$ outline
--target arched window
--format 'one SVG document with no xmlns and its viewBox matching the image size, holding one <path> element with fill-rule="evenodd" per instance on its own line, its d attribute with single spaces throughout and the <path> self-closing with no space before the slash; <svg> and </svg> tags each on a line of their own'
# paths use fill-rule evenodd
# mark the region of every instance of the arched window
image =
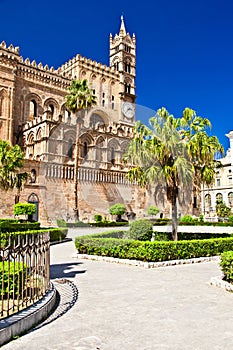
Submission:
<svg viewBox="0 0 233 350">
<path fill-rule="evenodd" d="M 115 163 L 115 150 L 112 146 L 111 151 L 111 162 L 113 166 Z"/>
<path fill-rule="evenodd" d="M 73 143 L 72 139 L 69 139 L 68 142 L 68 149 L 67 154 L 69 158 L 72 158 L 73 150 Z"/>
<path fill-rule="evenodd" d="M 31 170 L 30 178 L 29 182 L 32 183 L 36 183 L 36 170 L 34 169 Z"/>
<path fill-rule="evenodd" d="M 216 196 L 216 201 L 220 201 L 221 200 L 222 202 L 223 198 L 223 195 L 220 193 L 219 192 Z"/>
<path fill-rule="evenodd" d="M 210 194 L 206 194 L 205 197 L 205 204 L 206 208 L 210 208 L 211 206 L 211 195 Z"/>
<path fill-rule="evenodd" d="M 33 117 L 37 117 L 37 103 L 34 99 L 30 101 L 29 109 L 30 117 L 35 118 Z"/>
<path fill-rule="evenodd" d="M 125 86 L 125 93 L 126 93 L 130 94 L 131 92 L 131 85 L 126 83 Z"/>
<path fill-rule="evenodd" d="M 49 104 L 48 108 L 50 111 L 53 117 L 54 113 L 54 105 L 53 104 Z"/>
<path fill-rule="evenodd" d="M 88 145 L 86 141 L 85 141 L 83 145 L 83 158 L 87 159 L 85 158 L 87 158 L 88 149 Z"/>
<path fill-rule="evenodd" d="M 229 192 L 228 195 L 228 202 L 230 207 L 233 207 L 233 192 Z"/>
</svg>

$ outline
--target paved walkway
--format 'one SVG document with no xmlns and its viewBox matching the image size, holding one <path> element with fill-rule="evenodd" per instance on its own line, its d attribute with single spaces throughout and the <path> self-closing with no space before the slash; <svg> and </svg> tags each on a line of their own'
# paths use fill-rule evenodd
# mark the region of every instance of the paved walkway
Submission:
<svg viewBox="0 0 233 350">
<path fill-rule="evenodd" d="M 71 257 L 75 251 L 73 242 L 68 242 L 51 247 L 51 273 L 53 278 L 64 278 L 73 281 L 78 289 L 78 299 L 70 309 L 60 317 L 49 323 L 32 331 L 2 347 L 3 350 L 99 350 L 161 350 L 165 349 L 178 350 L 233 350 L 233 295 L 223 290 L 208 284 L 211 277 L 219 275 L 220 271 L 216 262 L 177 266 L 153 269 L 148 269 L 111 263 L 81 260 Z M 70 235 L 74 237 L 79 233 L 70 230 Z"/>
</svg>

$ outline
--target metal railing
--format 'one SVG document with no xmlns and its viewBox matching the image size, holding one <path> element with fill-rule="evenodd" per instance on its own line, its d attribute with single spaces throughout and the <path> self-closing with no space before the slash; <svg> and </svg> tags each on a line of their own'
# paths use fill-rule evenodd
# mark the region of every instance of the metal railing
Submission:
<svg viewBox="0 0 233 350">
<path fill-rule="evenodd" d="M 34 234 L 16 234 L 0 233 L 0 318 L 7 317 L 31 305 L 43 297 L 50 288 L 50 237 L 49 232 L 42 232 Z"/>
</svg>

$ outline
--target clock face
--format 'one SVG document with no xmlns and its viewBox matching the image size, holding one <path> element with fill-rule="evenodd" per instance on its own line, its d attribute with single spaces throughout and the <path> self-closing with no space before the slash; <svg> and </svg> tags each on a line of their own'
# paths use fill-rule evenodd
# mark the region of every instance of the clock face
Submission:
<svg viewBox="0 0 233 350">
<path fill-rule="evenodd" d="M 133 104 L 132 104 L 129 102 L 124 102 L 122 106 L 122 111 L 126 118 L 130 119 L 134 117 L 135 113 L 135 110 Z"/>
</svg>

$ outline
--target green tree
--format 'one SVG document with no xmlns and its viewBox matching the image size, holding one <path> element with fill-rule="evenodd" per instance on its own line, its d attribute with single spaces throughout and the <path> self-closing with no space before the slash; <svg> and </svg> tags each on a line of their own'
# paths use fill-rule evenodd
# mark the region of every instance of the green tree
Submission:
<svg viewBox="0 0 233 350">
<path fill-rule="evenodd" d="M 222 200 L 217 200 L 216 205 L 216 210 L 217 216 L 221 218 L 225 218 L 229 217 L 229 216 L 231 213 L 231 208 L 226 206 L 225 202 Z"/>
<path fill-rule="evenodd" d="M 167 195 L 167 200 L 170 202 L 172 215 L 172 236 L 174 240 L 178 240 L 177 229 L 177 202 L 180 194 L 184 194 L 186 185 L 186 190 L 191 189 L 195 178 L 195 174 L 199 175 L 202 182 L 211 182 L 215 167 L 214 160 L 215 153 L 222 150 L 222 147 L 216 138 L 209 138 L 205 131 L 210 124 L 209 120 L 198 117 L 193 109 L 186 108 L 180 118 L 176 118 L 168 113 L 165 108 L 161 108 L 157 112 L 155 116 L 150 119 L 151 129 L 138 121 L 135 126 L 135 135 L 129 146 L 125 159 L 137 166 L 129 170 L 128 174 L 128 178 L 133 181 L 137 181 L 142 186 L 146 186 L 149 184 L 154 186 L 159 182 L 163 185 Z M 205 136 L 206 143 L 209 143 L 209 147 L 204 148 L 204 144 L 198 143 L 199 138 Z M 199 159 L 199 155 L 204 151 L 204 155 Z"/>
<path fill-rule="evenodd" d="M 159 208 L 156 207 L 152 205 L 148 208 L 148 215 L 156 216 L 160 211 Z"/>
<path fill-rule="evenodd" d="M 86 79 L 81 80 L 72 80 L 71 84 L 68 90 L 70 92 L 66 96 L 66 106 L 74 115 L 75 113 L 77 118 L 76 121 L 77 125 L 76 126 L 76 144 L 74 172 L 74 210 L 75 220 L 77 221 L 79 220 L 78 197 L 78 180 L 79 158 L 79 144 L 80 130 L 80 126 L 82 122 L 82 113 L 79 112 L 87 110 L 96 104 L 96 96 L 93 95 L 93 90 L 89 87 Z"/>
<path fill-rule="evenodd" d="M 118 203 L 114 205 L 109 208 L 109 213 L 112 215 L 116 215 L 117 217 L 116 221 L 120 221 L 122 220 L 121 217 L 124 213 L 125 215 L 126 209 L 125 205 Z"/>
<path fill-rule="evenodd" d="M 23 167 L 24 161 L 24 155 L 19 145 L 11 146 L 9 142 L 7 141 L 0 140 L 0 188 L 5 191 L 16 188 L 18 191 L 17 195 L 17 199 L 19 199 L 19 195 L 22 188 L 28 177 L 28 172 L 20 172 Z"/>
</svg>

